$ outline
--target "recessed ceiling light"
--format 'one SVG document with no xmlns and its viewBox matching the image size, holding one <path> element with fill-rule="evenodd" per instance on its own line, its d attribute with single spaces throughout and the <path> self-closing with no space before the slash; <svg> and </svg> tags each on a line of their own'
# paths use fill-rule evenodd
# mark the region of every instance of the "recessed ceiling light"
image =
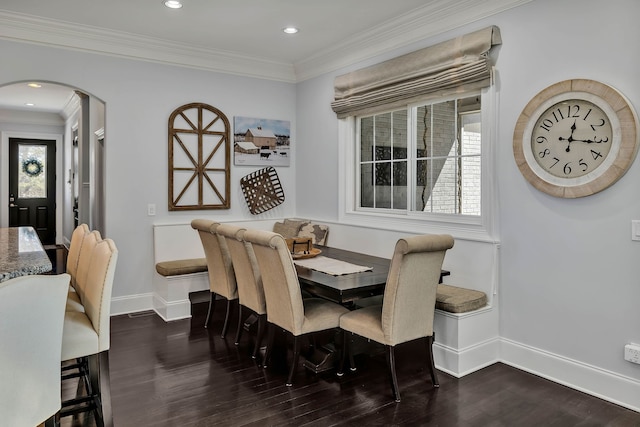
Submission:
<svg viewBox="0 0 640 427">
<path fill-rule="evenodd" d="M 24 104 L 26 105 L 24 106 L 33 107 L 37 104 L 29 102 Z"/>
<path fill-rule="evenodd" d="M 43 85 L 33 82 L 32 83 L 28 83 L 28 86 L 32 88 L 41 88 L 42 86 Z"/>
<path fill-rule="evenodd" d="M 183 7 L 181 6 L 183 6 L 181 2 L 177 0 L 166 0 L 165 2 L 164 0 L 164 5 L 169 8 L 174 9 L 178 9 Z"/>
<path fill-rule="evenodd" d="M 299 30 L 298 28 L 290 26 L 291 27 L 286 27 L 282 29 L 283 32 L 287 34 L 296 34 Z"/>
</svg>

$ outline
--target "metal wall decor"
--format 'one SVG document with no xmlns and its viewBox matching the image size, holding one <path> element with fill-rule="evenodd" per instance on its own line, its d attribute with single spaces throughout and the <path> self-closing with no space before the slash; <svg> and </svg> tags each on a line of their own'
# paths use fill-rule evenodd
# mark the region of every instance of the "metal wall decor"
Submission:
<svg viewBox="0 0 640 427">
<path fill-rule="evenodd" d="M 183 210 L 230 209 L 230 166 L 231 134 L 229 121 L 221 111 L 209 105 L 201 103 L 190 103 L 182 106 L 173 111 L 168 122 L 168 137 L 169 141 L 168 162 L 169 183 L 168 194 L 169 211 Z"/>
<path fill-rule="evenodd" d="M 242 190 L 250 212 L 255 215 L 270 210 L 283 203 L 285 199 L 283 189 L 281 185 L 275 168 L 271 167 L 266 167 L 243 177 L 240 182 Z"/>
</svg>

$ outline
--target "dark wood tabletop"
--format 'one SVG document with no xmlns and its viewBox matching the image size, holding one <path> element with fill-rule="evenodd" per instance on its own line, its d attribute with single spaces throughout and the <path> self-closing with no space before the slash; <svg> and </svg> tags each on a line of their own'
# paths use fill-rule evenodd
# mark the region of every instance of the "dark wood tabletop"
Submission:
<svg viewBox="0 0 640 427">
<path fill-rule="evenodd" d="M 374 268 L 370 271 L 335 276 L 296 265 L 299 281 L 303 289 L 316 296 L 341 304 L 349 304 L 359 299 L 383 294 L 387 278 L 390 261 L 389 259 L 364 254 L 325 246 L 315 246 L 322 251 L 321 255 L 330 258 L 336 259 L 354 264 Z M 449 275 L 449 271 L 443 270 L 441 276 Z"/>
</svg>

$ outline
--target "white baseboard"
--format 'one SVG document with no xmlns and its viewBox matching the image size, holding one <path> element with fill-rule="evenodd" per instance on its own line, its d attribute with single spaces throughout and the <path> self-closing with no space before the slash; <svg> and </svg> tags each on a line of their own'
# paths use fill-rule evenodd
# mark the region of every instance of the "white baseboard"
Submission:
<svg viewBox="0 0 640 427">
<path fill-rule="evenodd" d="M 439 343 L 435 341 L 433 347 L 434 359 L 436 368 L 445 372 L 457 378 L 462 377 L 499 361 L 497 357 L 499 353 L 500 343 L 498 337 L 463 349 L 456 349 Z"/>
<path fill-rule="evenodd" d="M 131 295 L 123 297 L 114 297 L 111 301 L 111 316 L 134 313 L 144 311 L 153 310 L 153 293 L 143 294 Z"/>
<path fill-rule="evenodd" d="M 500 358 L 501 362 L 580 391 L 635 411 L 640 412 L 640 380 L 624 376 L 593 366 L 503 338 L 501 338 Z"/>
</svg>

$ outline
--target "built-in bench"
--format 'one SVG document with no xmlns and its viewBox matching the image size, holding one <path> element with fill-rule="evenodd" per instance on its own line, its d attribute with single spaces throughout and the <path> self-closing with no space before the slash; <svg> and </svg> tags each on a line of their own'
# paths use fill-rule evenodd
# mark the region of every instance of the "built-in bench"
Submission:
<svg viewBox="0 0 640 427">
<path fill-rule="evenodd" d="M 154 253 L 155 269 L 153 277 L 154 289 L 153 302 L 154 310 L 166 321 L 176 320 L 191 317 L 191 303 L 189 299 L 189 293 L 209 289 L 208 274 L 207 266 L 201 241 L 196 231 L 188 224 L 168 224 L 164 225 L 154 225 Z"/>
</svg>

